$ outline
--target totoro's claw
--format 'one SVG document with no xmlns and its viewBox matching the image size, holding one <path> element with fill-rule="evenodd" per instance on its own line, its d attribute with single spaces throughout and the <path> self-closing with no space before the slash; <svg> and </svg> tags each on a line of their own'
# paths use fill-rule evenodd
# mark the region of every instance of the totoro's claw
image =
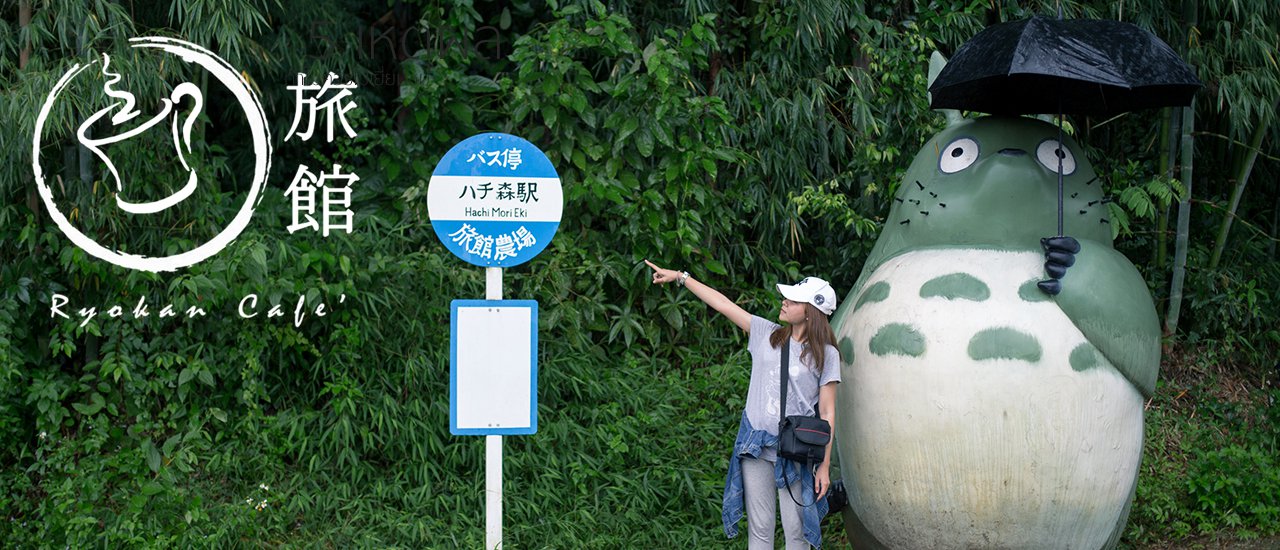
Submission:
<svg viewBox="0 0 1280 550">
<path fill-rule="evenodd" d="M 1066 236 L 1041 238 L 1041 243 L 1044 250 L 1046 261 L 1044 265 L 1045 272 L 1053 279 L 1060 279 L 1065 275 L 1068 268 L 1075 264 L 1075 254 L 1080 251 L 1080 244 L 1076 239 Z M 1057 291 L 1050 293 L 1056 295 Z"/>
<path fill-rule="evenodd" d="M 1067 266 L 1057 264 L 1051 261 L 1049 261 L 1044 264 L 1045 272 L 1053 279 L 1061 279 L 1066 274 Z"/>
<path fill-rule="evenodd" d="M 1080 251 L 1080 246 L 1079 241 L 1072 237 L 1068 236 L 1043 237 L 1041 240 L 1042 247 L 1047 251 L 1056 250 L 1075 254 Z"/>
<path fill-rule="evenodd" d="M 1051 250 L 1045 254 L 1047 261 L 1047 263 L 1060 265 L 1064 267 L 1069 267 L 1073 266 L 1076 260 L 1076 256 L 1074 254 L 1055 250 Z"/>
<path fill-rule="evenodd" d="M 1059 294 L 1061 290 L 1061 284 L 1059 280 L 1055 279 L 1050 279 L 1048 280 L 1040 281 L 1037 283 L 1037 287 L 1048 295 L 1055 296 Z"/>
</svg>

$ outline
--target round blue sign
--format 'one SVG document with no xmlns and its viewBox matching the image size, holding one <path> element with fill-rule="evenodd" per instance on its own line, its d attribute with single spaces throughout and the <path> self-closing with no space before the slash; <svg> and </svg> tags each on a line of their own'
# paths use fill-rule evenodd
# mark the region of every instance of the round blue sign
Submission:
<svg viewBox="0 0 1280 550">
<path fill-rule="evenodd" d="M 427 196 L 429 216 L 435 232 L 447 249 L 466 262 L 483 267 L 511 267 L 529 261 L 547 246 L 556 233 L 563 212 L 563 194 L 559 176 L 544 153 L 527 140 L 509 134 L 487 133 L 470 137 L 450 149 L 436 166 L 429 183 Z"/>
</svg>

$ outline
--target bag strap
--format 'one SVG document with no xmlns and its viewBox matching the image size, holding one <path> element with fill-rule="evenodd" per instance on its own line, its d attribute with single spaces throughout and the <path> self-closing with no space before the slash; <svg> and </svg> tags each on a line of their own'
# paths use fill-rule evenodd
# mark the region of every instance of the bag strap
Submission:
<svg viewBox="0 0 1280 550">
<path fill-rule="evenodd" d="M 787 416 L 786 412 L 787 406 L 787 388 L 790 382 L 789 371 L 790 344 L 791 340 L 790 335 L 784 341 L 781 352 L 780 373 L 780 399 L 781 403 L 779 425 L 780 435 Z M 798 507 L 808 507 L 817 503 L 816 497 L 813 502 L 807 505 L 800 502 L 795 497 L 790 488 L 791 484 L 786 478 L 784 473 L 784 481 L 788 495 Z M 815 413 L 818 407 L 815 404 Z M 809 466 L 806 464 L 801 467 L 802 471 L 804 466 Z M 778 460 L 783 460 L 780 456 Z"/>
<path fill-rule="evenodd" d="M 787 388 L 789 384 L 789 353 L 791 337 L 787 335 L 781 349 L 780 376 L 780 404 L 779 433 L 781 433 L 781 428 L 787 416 Z"/>
<path fill-rule="evenodd" d="M 787 337 L 782 346 L 780 369 L 780 384 L 781 388 L 780 393 L 781 408 L 779 424 L 780 429 L 786 417 L 787 391 L 790 382 L 789 373 L 789 359 L 790 355 L 789 351 L 791 338 Z M 813 416 L 820 418 L 819 404 L 815 403 L 813 409 L 814 413 Z"/>
</svg>

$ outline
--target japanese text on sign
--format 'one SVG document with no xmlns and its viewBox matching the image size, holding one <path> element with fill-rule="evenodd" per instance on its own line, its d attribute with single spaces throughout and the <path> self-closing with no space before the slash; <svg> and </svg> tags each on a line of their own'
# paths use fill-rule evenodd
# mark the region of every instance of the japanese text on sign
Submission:
<svg viewBox="0 0 1280 550">
<path fill-rule="evenodd" d="M 471 224 L 463 224 L 460 229 L 448 235 L 452 241 L 465 249 L 468 253 L 496 261 L 516 257 L 520 251 L 533 246 L 537 243 L 536 237 L 523 226 L 512 232 L 499 234 L 495 236 L 479 233 Z"/>
<path fill-rule="evenodd" d="M 480 150 L 470 155 L 466 162 L 473 163 L 481 163 L 490 166 L 500 166 L 512 170 L 516 170 L 522 162 L 521 153 L 521 149 L 517 148 L 507 148 L 502 150 L 492 151 Z"/>
<path fill-rule="evenodd" d="M 495 192 L 495 200 L 508 201 L 515 201 L 526 203 L 539 200 L 537 196 L 538 182 L 500 182 L 495 190 L 492 182 L 486 182 L 479 185 L 473 186 L 469 184 L 464 185 L 458 198 L 467 198 L 483 200 L 487 199 L 490 192 Z"/>
<path fill-rule="evenodd" d="M 284 194 L 292 200 L 292 222 L 287 228 L 290 233 L 306 228 L 320 232 L 327 237 L 331 230 L 343 230 L 348 233 L 352 232 L 354 214 L 350 211 L 352 184 L 360 179 L 355 173 L 342 173 L 342 165 L 334 164 L 331 172 L 321 172 L 317 177 L 306 164 L 300 164 L 294 178 Z M 337 74 L 329 73 L 323 84 L 306 83 L 307 75 L 298 73 L 297 84 L 286 87 L 295 91 L 295 111 L 292 125 L 286 135 L 285 142 L 296 135 L 303 142 L 310 140 L 314 132 L 317 118 L 323 116 L 326 142 L 333 142 L 335 118 L 349 139 L 358 136 L 346 119 L 346 114 L 358 106 L 349 98 L 356 86 L 353 82 L 334 84 Z M 315 217 L 317 213 L 317 197 L 319 201 L 319 220 Z M 304 117 L 306 122 L 302 130 L 298 131 Z"/>
</svg>

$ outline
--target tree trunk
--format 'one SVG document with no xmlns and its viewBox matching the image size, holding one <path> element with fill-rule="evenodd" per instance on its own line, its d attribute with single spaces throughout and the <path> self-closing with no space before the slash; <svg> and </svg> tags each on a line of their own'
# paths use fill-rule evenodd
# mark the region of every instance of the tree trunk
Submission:
<svg viewBox="0 0 1280 550">
<path fill-rule="evenodd" d="M 1182 109 L 1181 140 L 1181 178 L 1186 192 L 1179 204 L 1173 269 L 1169 301 L 1164 324 L 1164 333 L 1167 338 L 1176 334 L 1182 301 L 1189 233 L 1189 222 L 1191 206 L 1193 166 L 1194 96 L 1189 105 Z M 1185 30 L 1181 51 L 1185 59 L 1191 43 L 1191 37 L 1198 24 L 1198 0 L 1183 0 L 1183 10 Z"/>
<path fill-rule="evenodd" d="M 28 30 L 32 15 L 32 8 L 30 0 L 20 0 L 18 19 L 20 28 L 24 31 Z M 26 41 L 22 45 L 19 56 L 18 67 L 19 71 L 23 71 L 28 63 L 30 58 L 31 48 L 30 42 Z M 39 205 L 38 197 L 33 185 L 28 185 L 29 190 L 27 197 L 27 203 L 28 207 L 32 212 L 36 212 Z"/>
<path fill-rule="evenodd" d="M 19 0 L 19 12 L 18 19 L 20 29 L 27 30 L 30 24 L 32 15 L 32 6 L 30 0 Z M 20 70 L 24 69 L 29 61 L 31 50 L 31 45 L 29 41 L 22 43 L 22 49 L 20 50 L 18 66 Z"/>
<path fill-rule="evenodd" d="M 1268 244 L 1268 256 L 1274 259 L 1276 255 L 1276 245 L 1277 239 L 1280 239 L 1280 185 L 1277 186 L 1276 199 L 1273 208 L 1273 213 L 1271 233 L 1271 239 Z"/>
<path fill-rule="evenodd" d="M 78 164 L 80 181 L 84 186 L 80 189 L 93 189 L 95 158 L 84 144 L 77 141 Z M 87 363 L 91 363 L 99 359 L 99 351 L 100 337 L 88 332 L 85 336 L 85 355 L 83 360 Z M 77 43 L 77 49 L 79 56 L 83 59 L 88 46 L 87 27 L 82 26 L 78 34 Z M 85 128 L 84 134 L 85 138 L 93 138 L 92 128 Z M 83 279 L 80 284 L 88 285 L 88 279 Z"/>
<path fill-rule="evenodd" d="M 1170 292 L 1169 307 L 1166 314 L 1164 332 L 1166 336 L 1175 335 L 1179 318 L 1185 277 L 1187 252 L 1189 236 L 1189 221 L 1191 207 L 1193 164 L 1194 98 L 1191 106 L 1183 108 L 1183 116 L 1181 146 L 1181 177 L 1187 192 L 1179 203 L 1172 283 Z"/>
<path fill-rule="evenodd" d="M 1268 124 L 1260 122 L 1256 125 L 1242 160 L 1235 175 L 1236 184 L 1229 203 L 1227 213 L 1220 227 L 1211 258 L 1209 266 L 1210 271 L 1216 270 L 1219 266 L 1222 254 L 1225 248 L 1230 229 L 1233 222 L 1241 199 L 1257 157 L 1262 140 L 1269 128 Z"/>
<path fill-rule="evenodd" d="M 87 187 L 84 188 L 91 188 L 93 181 L 93 157 L 86 147 L 82 143 L 78 145 L 79 161 L 79 173 L 81 182 Z M 77 49 L 79 54 L 83 59 L 87 45 L 87 27 L 81 27 L 78 34 Z M 86 128 L 84 133 L 86 138 L 92 138 L 92 128 Z"/>
<path fill-rule="evenodd" d="M 1161 151 L 1159 159 L 1159 173 L 1164 177 L 1170 180 L 1174 178 L 1174 172 L 1177 162 L 1178 140 L 1174 137 L 1178 135 L 1180 111 L 1172 108 L 1166 108 L 1161 127 Z M 1154 269 L 1163 270 L 1168 259 L 1168 240 L 1169 220 L 1171 207 L 1167 206 L 1159 210 L 1157 221 L 1157 242 L 1154 253 Z"/>
</svg>

